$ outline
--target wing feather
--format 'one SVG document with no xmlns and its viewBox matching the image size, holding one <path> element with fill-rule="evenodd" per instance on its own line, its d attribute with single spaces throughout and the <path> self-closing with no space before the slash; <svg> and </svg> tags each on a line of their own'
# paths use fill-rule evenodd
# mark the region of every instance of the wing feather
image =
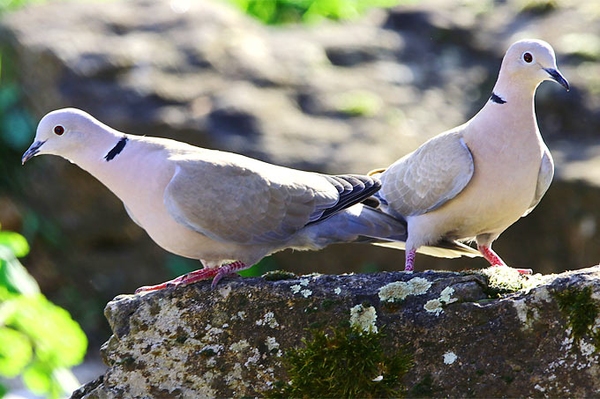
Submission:
<svg viewBox="0 0 600 399">
<path fill-rule="evenodd" d="M 554 175 L 554 164 L 553 159 L 548 148 L 545 146 L 536 187 L 535 195 L 531 204 L 527 211 L 522 215 L 524 216 L 528 215 L 538 204 L 550 186 L 552 180 Z"/>
<path fill-rule="evenodd" d="M 200 153 L 179 155 L 173 159 L 177 166 L 175 174 L 165 189 L 164 202 L 169 212 L 175 220 L 193 230 L 218 240 L 247 244 L 271 243 L 284 241 L 308 224 L 322 221 L 340 210 L 369 196 L 379 189 L 379 183 L 375 178 L 347 176 L 329 176 L 276 166 L 235 154 L 216 151 L 206 150 Z"/>
<path fill-rule="evenodd" d="M 383 186 L 378 194 L 385 203 L 393 204 L 392 211 L 405 217 L 423 214 L 431 211 L 439 207 L 462 191 L 472 178 L 474 171 L 473 157 L 462 136 L 457 129 L 432 138 L 415 151 L 400 159 L 381 174 L 381 178 Z"/>
</svg>

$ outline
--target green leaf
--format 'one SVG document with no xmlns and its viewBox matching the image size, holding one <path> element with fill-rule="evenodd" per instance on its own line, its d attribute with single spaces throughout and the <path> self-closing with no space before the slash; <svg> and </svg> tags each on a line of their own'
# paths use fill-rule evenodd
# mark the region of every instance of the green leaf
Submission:
<svg viewBox="0 0 600 399">
<path fill-rule="evenodd" d="M 365 13 L 368 9 L 376 7 L 391 7 L 400 3 L 400 0 L 228 0 L 233 4 L 246 13 L 258 19 L 267 24 L 281 24 L 302 22 L 307 23 L 313 23 L 327 18 L 335 20 L 355 18 Z M 413 0 L 404 0 L 405 3 Z"/>
<path fill-rule="evenodd" d="M 0 329 L 0 375 L 10 378 L 17 377 L 27 365 L 31 359 L 33 351 L 27 336 L 22 333 L 5 327 Z"/>
<path fill-rule="evenodd" d="M 23 381 L 28 389 L 37 394 L 44 395 L 48 398 L 59 398 L 64 397 L 64 394 L 72 392 L 80 386 L 79 382 L 70 370 L 64 368 L 52 369 L 42 362 L 34 362 L 27 368 L 23 374 Z"/>
<path fill-rule="evenodd" d="M 39 286 L 33 277 L 29 274 L 25 268 L 14 256 L 13 252 L 5 246 L 0 246 L 0 286 L 4 286 L 9 292 L 27 295 L 33 295 L 39 293 Z"/>
<path fill-rule="evenodd" d="M 81 386 L 80 382 L 76 377 L 70 369 L 64 368 L 58 368 L 53 371 L 52 376 L 53 380 L 60 389 L 60 391 L 70 393 L 74 391 Z"/>
<path fill-rule="evenodd" d="M 0 384 L 0 398 L 3 398 L 9 391 L 7 387 L 1 383 Z"/>
<path fill-rule="evenodd" d="M 82 362 L 87 348 L 87 337 L 77 322 L 73 320 L 66 310 L 55 305 L 46 299 L 42 294 L 31 296 L 23 296 L 17 299 L 18 303 L 18 311 L 13 313 L 12 317 L 6 320 L 6 324 L 22 332 L 26 332 L 32 341 L 35 349 L 36 357 L 42 362 L 49 365 L 51 369 L 62 367 L 70 367 Z"/>
<path fill-rule="evenodd" d="M 0 231 L 0 246 L 4 246 L 10 249 L 13 253 L 15 257 L 23 257 L 28 254 L 30 249 L 26 239 L 21 235 L 17 233 L 13 232 L 5 231 Z"/>
<path fill-rule="evenodd" d="M 23 375 L 23 381 L 28 389 L 37 394 L 43 394 L 50 391 L 52 383 L 51 378 L 51 370 L 48 369 L 47 365 L 40 361 L 32 363 L 24 372 Z"/>
<path fill-rule="evenodd" d="M 67 368 L 80 363 L 83 359 L 87 348 L 87 338 L 79 326 L 70 316 L 68 312 L 49 301 L 41 294 L 31 295 L 21 295 L 13 293 L 6 293 L 4 302 L 0 302 L 0 326 L 6 326 L 0 329 L 0 375 L 13 377 L 20 372 L 27 388 L 33 392 L 44 395 L 48 398 L 63 398 L 65 393 L 72 392 L 79 384 L 76 378 Z"/>
</svg>

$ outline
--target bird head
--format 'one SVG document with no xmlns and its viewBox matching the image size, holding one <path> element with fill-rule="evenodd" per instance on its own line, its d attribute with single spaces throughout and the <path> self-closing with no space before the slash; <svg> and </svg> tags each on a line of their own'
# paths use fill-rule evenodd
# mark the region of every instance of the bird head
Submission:
<svg viewBox="0 0 600 399">
<path fill-rule="evenodd" d="M 544 80 L 551 80 L 556 82 L 562 86 L 568 91 L 570 87 L 568 82 L 560 72 L 556 64 L 556 57 L 553 48 L 547 43 L 541 40 L 527 39 L 515 42 L 510 46 L 505 55 L 501 66 L 499 82 L 502 81 L 502 75 L 510 80 L 511 84 L 517 83 L 529 85 L 535 88 Z"/>
<path fill-rule="evenodd" d="M 66 159 L 70 160 L 90 142 L 89 137 L 93 132 L 98 130 L 100 123 L 88 114 L 78 109 L 72 108 L 66 108 L 50 112 L 42 118 L 37 127 L 36 134 L 34 141 L 23 155 L 22 160 L 23 164 L 36 155 L 47 154 L 59 155 Z"/>
</svg>

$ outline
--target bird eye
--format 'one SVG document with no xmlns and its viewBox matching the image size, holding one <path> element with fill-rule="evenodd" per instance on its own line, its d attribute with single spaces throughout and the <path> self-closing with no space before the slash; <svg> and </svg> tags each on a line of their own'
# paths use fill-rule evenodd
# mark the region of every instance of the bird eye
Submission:
<svg viewBox="0 0 600 399">
<path fill-rule="evenodd" d="M 60 125 L 56 125 L 53 130 L 56 135 L 62 135 L 65 131 L 64 127 Z"/>
<path fill-rule="evenodd" d="M 525 62 L 527 63 L 531 63 L 533 61 L 533 57 L 531 53 L 527 52 L 525 52 L 522 57 Z"/>
</svg>

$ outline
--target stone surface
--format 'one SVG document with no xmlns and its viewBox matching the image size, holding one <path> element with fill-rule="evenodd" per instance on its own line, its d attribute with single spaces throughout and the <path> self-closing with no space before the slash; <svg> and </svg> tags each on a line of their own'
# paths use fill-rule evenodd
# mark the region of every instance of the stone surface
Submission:
<svg viewBox="0 0 600 399">
<path fill-rule="evenodd" d="M 103 358 L 109 368 L 102 378 L 75 392 L 72 398 L 171 397 L 184 398 L 262 396 L 277 381 L 287 381 L 286 363 L 282 361 L 291 348 L 303 348 L 302 338 L 310 338 L 310 328 L 333 329 L 352 323 L 365 330 L 375 327 L 385 332 L 383 337 L 392 352 L 400 350 L 411 356 L 413 364 L 402 382 L 409 396 L 464 397 L 590 397 L 600 394 L 600 266 L 557 275 L 522 277 L 515 271 L 488 268 L 481 274 L 439 272 L 358 274 L 337 276 L 311 275 L 278 281 L 266 281 L 262 278 L 226 279 L 212 292 L 208 282 L 143 295 L 121 296 L 108 303 L 104 311 L 114 333 L 102 350 Z M 498 290 L 521 289 L 499 297 Z M 327 379 L 327 374 L 313 377 Z"/>
</svg>

